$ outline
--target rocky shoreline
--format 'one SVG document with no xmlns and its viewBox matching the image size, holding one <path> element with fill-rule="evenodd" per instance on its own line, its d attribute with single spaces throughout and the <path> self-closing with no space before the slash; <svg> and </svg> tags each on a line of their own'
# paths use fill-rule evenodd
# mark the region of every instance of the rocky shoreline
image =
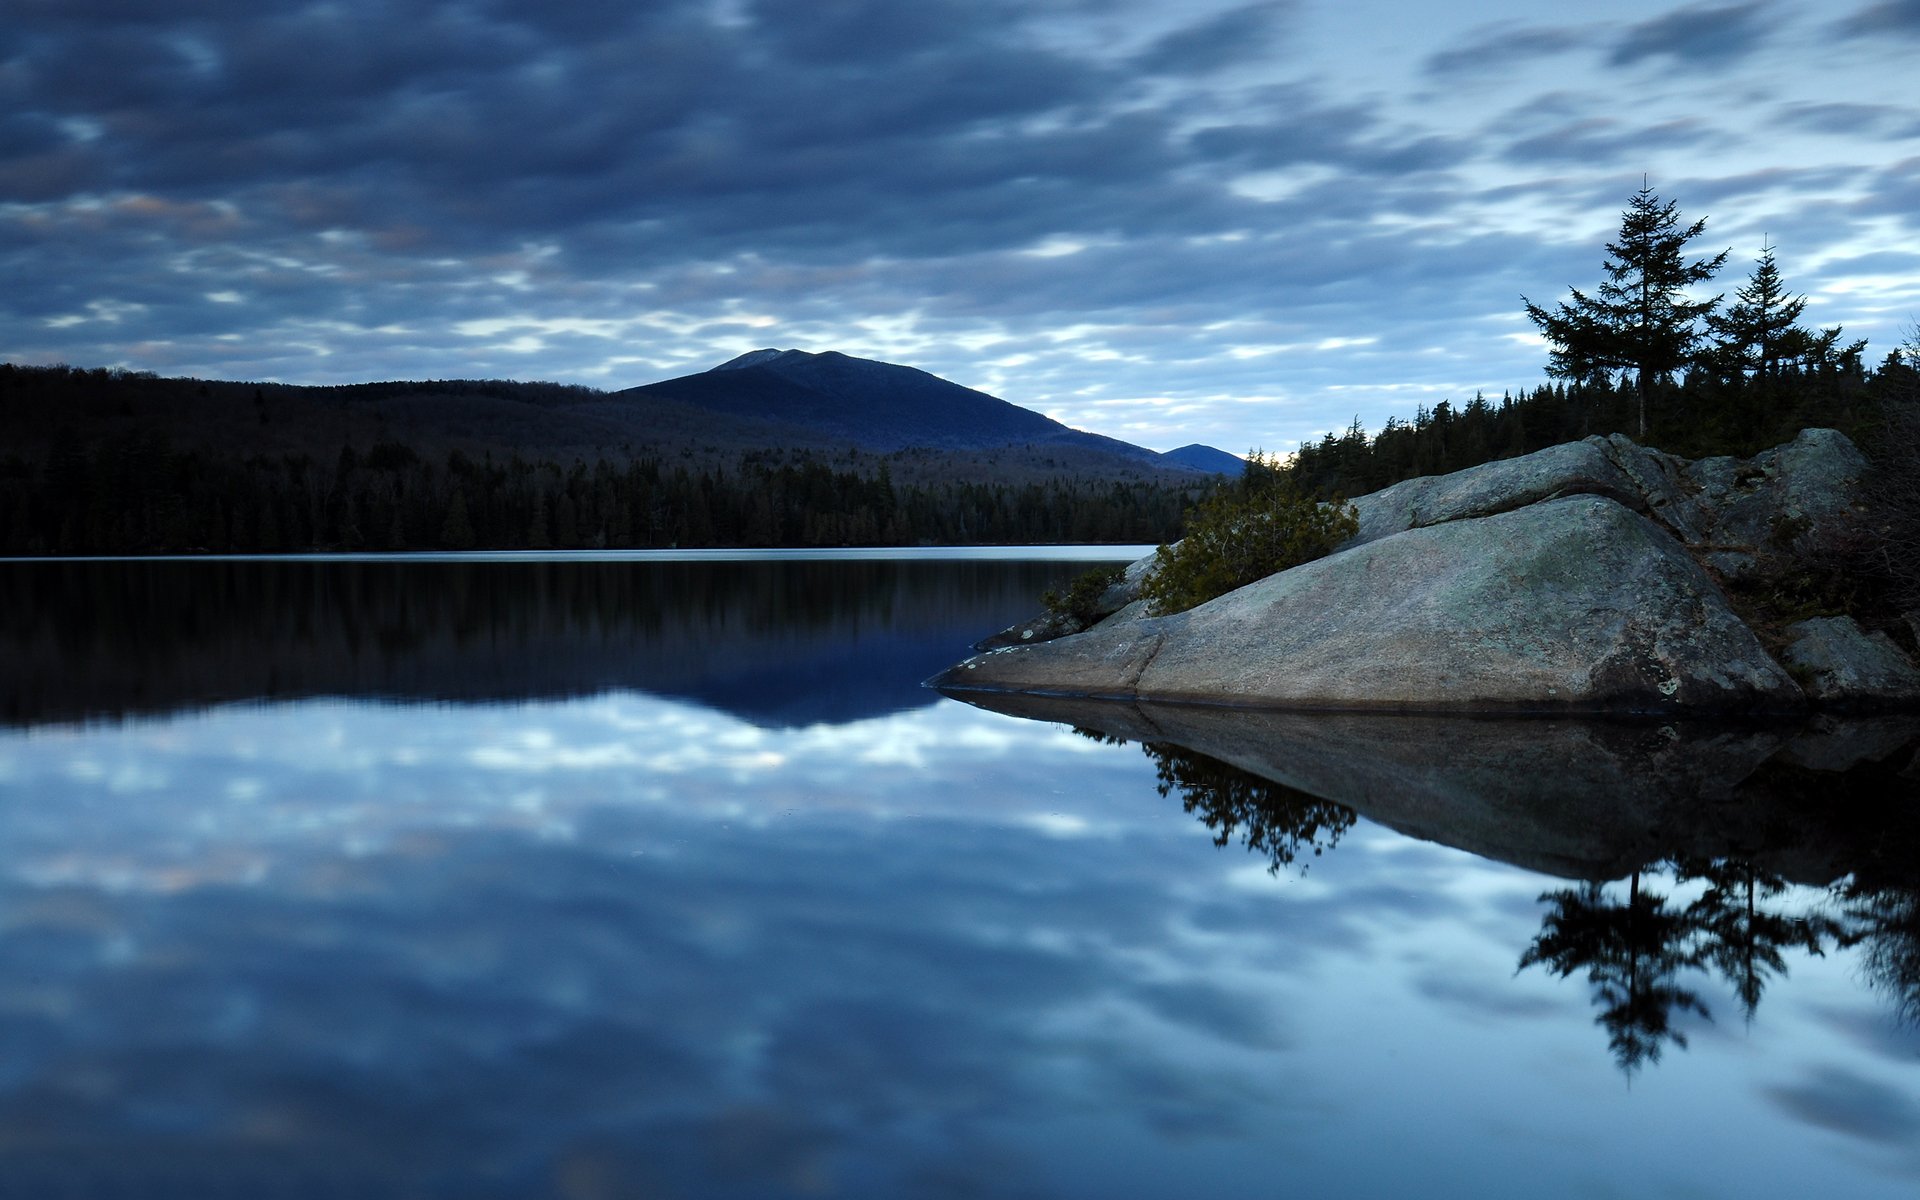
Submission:
<svg viewBox="0 0 1920 1200">
<path fill-rule="evenodd" d="M 945 690 L 1356 711 L 1674 715 L 1792 714 L 1813 708 L 1875 711 L 1920 705 L 1912 620 L 1872 631 L 1842 613 L 1819 613 L 1775 627 L 1739 600 L 1836 566 L 1864 534 L 1863 455 L 1837 430 L 1809 429 L 1789 443 L 1748 459 L 1683 459 L 1614 437 L 1594 437 L 1447 475 L 1409 480 L 1352 501 L 1360 530 L 1332 555 L 1271 576 L 1181 613 L 1152 616 L 1137 594 L 1153 559 L 1137 561 L 1105 596 L 1090 628 L 1044 616 L 981 643 L 988 649 L 928 681 Z"/>
</svg>

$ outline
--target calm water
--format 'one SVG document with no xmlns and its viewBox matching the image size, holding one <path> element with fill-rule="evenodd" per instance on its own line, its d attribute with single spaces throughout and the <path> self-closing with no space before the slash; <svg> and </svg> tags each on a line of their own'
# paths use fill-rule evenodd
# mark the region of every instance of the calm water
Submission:
<svg viewBox="0 0 1920 1200">
<path fill-rule="evenodd" d="M 1912 1197 L 1920 1177 L 1920 837 L 1911 722 L 1764 730 L 1308 717 L 1019 702 L 993 712 L 917 686 L 1085 565 L 985 559 L 812 561 L 0 563 L 0 1196 L 859 1197 Z"/>
</svg>

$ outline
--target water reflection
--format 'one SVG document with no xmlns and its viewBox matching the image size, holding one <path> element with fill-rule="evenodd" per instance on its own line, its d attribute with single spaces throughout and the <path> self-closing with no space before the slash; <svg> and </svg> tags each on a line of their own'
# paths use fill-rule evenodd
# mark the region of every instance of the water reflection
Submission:
<svg viewBox="0 0 1920 1200">
<path fill-rule="evenodd" d="M 1141 747 L 1155 766 L 1158 793 L 1163 797 L 1177 794 L 1186 813 L 1196 815 L 1213 836 L 1215 846 L 1225 847 L 1237 841 L 1248 851 L 1268 858 L 1274 871 L 1295 864 L 1304 851 L 1315 857 L 1334 847 L 1358 817 L 1352 809 L 1260 777 L 1171 743 L 1145 743 Z M 1090 730 L 1076 729 L 1084 736 L 1119 741 Z"/>
<path fill-rule="evenodd" d="M 912 559 L 820 561 L 782 557 L 756 561 L 266 562 L 262 561 L 0 562 L 0 721 L 17 725 L 175 711 L 217 702 L 331 696 L 495 702 L 634 689 L 687 698 L 768 727 L 847 721 L 924 706 L 937 698 L 918 682 L 963 654 L 974 638 L 1032 614 L 1039 594 L 1085 566 L 1033 561 Z"/>
<path fill-rule="evenodd" d="M 1884 803 L 1828 786 L 1851 770 L 1896 785 L 1913 731 L 1893 725 L 1718 731 L 1389 722 L 1243 717 L 1211 729 L 1191 714 L 1072 714 L 1101 737 L 943 702 L 848 723 L 739 719 L 712 705 L 622 688 L 571 698 L 455 705 L 316 698 L 109 721 L 0 727 L 0 1195 L 524 1197 L 1267 1197 L 1277 1176 L 1304 1194 L 1531 1200 L 1544 1178 L 1576 1195 L 1823 1195 L 1906 1200 L 1920 1181 L 1920 1030 L 1885 1019 L 1915 994 L 1915 835 Z M 1696 961 L 1669 976 L 1718 1018 L 1672 1008 L 1664 1064 L 1625 1095 L 1607 1053 L 1587 972 L 1514 971 L 1564 889 L 1635 916 L 1632 871 L 1687 933 L 1670 950 Z M 468 651 L 487 663 L 497 637 L 518 680 L 593 680 L 584 651 L 552 673 L 537 659 L 587 629 L 617 672 L 647 662 L 638 583 L 588 620 L 539 615 L 525 639 L 490 601 Z M 265 675 L 221 621 L 279 631 L 300 618 L 190 595 L 169 621 L 207 615 L 191 644 L 222 647 L 248 689 Z M 251 654 L 360 687 L 362 679 L 273 632 Z M 449 599 L 368 584 L 376 604 L 458 618 Z M 370 681 L 369 617 L 310 617 L 337 647 L 355 627 Z M 787 629 L 796 617 L 716 590 L 707 603 Z M 394 661 L 447 661 L 433 620 L 408 617 L 422 639 Z M 889 610 L 857 588 L 843 598 L 873 621 L 828 626 L 864 639 Z M 78 623 L 75 669 L 104 681 L 107 655 Z M 150 659 L 131 601 L 115 652 Z M 1816 958 L 1794 922 L 1827 917 Z M 668 628 L 705 638 L 704 607 Z"/>
<path fill-rule="evenodd" d="M 1331 849 L 1360 816 L 1480 854 L 1584 879 L 1543 894 L 1540 930 L 1519 957 L 1519 968 L 1584 979 L 1615 1064 L 1627 1074 L 1660 1062 L 1666 1046 L 1688 1047 L 1688 1021 L 1715 1019 L 1701 989 L 1708 976 L 1720 980 L 1750 1025 L 1770 983 L 1789 974 L 1789 953 L 1822 958 L 1829 949 L 1860 947 L 1867 976 L 1904 1021 L 1920 1015 L 1920 718 L 1832 719 L 1772 727 L 1613 724 L 1326 715 L 968 694 L 971 703 L 1029 717 L 1071 723 L 1078 734 L 1111 744 L 1135 738 L 1155 767 L 1160 795 L 1176 794 L 1223 847 L 1237 840 L 1278 871 Z M 1524 763 L 1564 755 L 1556 775 L 1527 774 Z M 1603 852 L 1568 853 L 1576 842 Z"/>
</svg>

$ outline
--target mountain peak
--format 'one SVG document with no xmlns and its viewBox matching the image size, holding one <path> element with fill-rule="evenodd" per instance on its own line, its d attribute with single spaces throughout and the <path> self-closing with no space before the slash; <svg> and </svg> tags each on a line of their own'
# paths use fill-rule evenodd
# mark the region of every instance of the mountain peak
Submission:
<svg viewBox="0 0 1920 1200">
<path fill-rule="evenodd" d="M 813 357 L 805 352 L 795 349 L 785 350 L 766 348 L 747 352 L 714 367 L 710 368 L 710 372 L 744 369 L 764 365 L 790 356 Z"/>
<path fill-rule="evenodd" d="M 1160 459 L 1164 462 L 1214 474 L 1237 476 L 1244 472 L 1246 464 L 1242 458 L 1208 445 L 1194 443 L 1160 454 Z"/>
<path fill-rule="evenodd" d="M 911 447 L 944 450 L 988 450 L 1000 447 L 1059 448 L 1064 463 L 1068 452 L 1141 467 L 1180 466 L 1138 446 L 1068 428 L 1049 417 L 912 367 L 861 358 L 834 351 L 765 348 L 747 352 L 704 371 L 627 390 L 622 396 L 654 396 L 726 417 L 788 425 L 799 439 L 811 438 L 887 453 Z"/>
</svg>

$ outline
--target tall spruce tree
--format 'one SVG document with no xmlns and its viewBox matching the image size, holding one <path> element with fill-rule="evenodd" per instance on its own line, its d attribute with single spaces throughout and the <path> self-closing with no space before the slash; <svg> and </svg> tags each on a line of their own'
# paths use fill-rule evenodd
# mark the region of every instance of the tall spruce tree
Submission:
<svg viewBox="0 0 1920 1200">
<path fill-rule="evenodd" d="M 1735 302 L 1724 311 L 1707 314 L 1707 325 L 1719 342 L 1715 352 L 1725 374 L 1762 380 L 1775 376 L 1788 364 L 1819 366 L 1864 349 L 1864 341 L 1839 351 L 1840 326 L 1816 332 L 1797 326 L 1808 299 L 1788 294 L 1774 259 L 1774 247 L 1765 243 L 1748 283 L 1737 291 Z"/>
<path fill-rule="evenodd" d="M 1695 323 L 1715 309 L 1721 297 L 1691 302 L 1686 290 L 1712 278 L 1727 258 L 1729 252 L 1687 263 L 1684 247 L 1705 228 L 1705 218 L 1681 227 L 1676 202 L 1663 202 L 1644 184 L 1623 213 L 1618 241 L 1606 245 L 1605 277 L 1592 297 L 1573 288 L 1571 303 L 1563 302 L 1552 312 L 1522 296 L 1529 319 L 1540 328 L 1552 347 L 1548 374 L 1583 382 L 1597 382 L 1619 371 L 1634 371 L 1638 396 L 1638 436 L 1645 439 L 1647 398 L 1652 385 L 1699 361 L 1700 335 Z"/>
</svg>

